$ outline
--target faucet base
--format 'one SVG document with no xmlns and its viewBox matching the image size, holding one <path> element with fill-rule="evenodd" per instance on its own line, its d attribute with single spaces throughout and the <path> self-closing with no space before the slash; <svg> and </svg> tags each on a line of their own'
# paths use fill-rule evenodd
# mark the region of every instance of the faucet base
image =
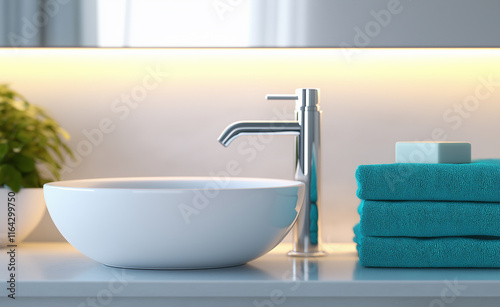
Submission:
<svg viewBox="0 0 500 307">
<path fill-rule="evenodd" d="M 293 251 L 293 250 L 287 253 L 289 254 L 286 255 L 293 257 L 322 257 L 327 255 L 328 254 L 324 251 L 319 251 L 305 252 Z"/>
</svg>

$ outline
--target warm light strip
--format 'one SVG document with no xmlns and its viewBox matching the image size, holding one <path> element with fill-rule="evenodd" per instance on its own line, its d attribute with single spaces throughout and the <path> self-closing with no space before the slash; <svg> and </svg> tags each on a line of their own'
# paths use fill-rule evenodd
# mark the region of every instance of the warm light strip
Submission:
<svg viewBox="0 0 500 307">
<path fill-rule="evenodd" d="M 403 76 L 408 79 L 425 80 L 444 78 L 451 80 L 495 73 L 500 66 L 500 49 L 478 48 L 440 48 L 426 49 L 404 48 L 343 49 L 337 48 L 312 49 L 262 48 L 135 48 L 129 49 L 115 48 L 36 48 L 16 49 L 0 48 L 0 82 L 9 82 L 9 74 L 25 75 L 27 79 L 42 75 L 52 76 L 91 77 L 95 75 L 107 75 L 118 80 L 125 74 L 141 67 L 145 63 L 165 66 L 178 77 L 194 75 L 198 78 L 207 78 L 207 83 L 216 76 L 220 78 L 236 79 L 255 78 L 267 79 L 286 83 L 293 79 L 309 79 L 341 77 L 346 80 L 355 79 L 369 87 L 372 78 L 376 81 L 396 82 Z"/>
</svg>

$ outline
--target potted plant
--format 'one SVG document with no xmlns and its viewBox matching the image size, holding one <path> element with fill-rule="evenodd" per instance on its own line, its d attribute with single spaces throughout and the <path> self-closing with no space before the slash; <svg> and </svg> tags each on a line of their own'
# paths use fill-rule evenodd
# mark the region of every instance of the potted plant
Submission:
<svg viewBox="0 0 500 307">
<path fill-rule="evenodd" d="M 23 239 L 35 228 L 45 211 L 42 188 L 44 183 L 60 179 L 60 171 L 66 155 L 73 156 L 72 151 L 62 140 L 70 138 L 66 131 L 40 107 L 29 103 L 23 96 L 13 90 L 7 85 L 0 84 L 0 246 L 8 244 L 15 244 Z"/>
</svg>

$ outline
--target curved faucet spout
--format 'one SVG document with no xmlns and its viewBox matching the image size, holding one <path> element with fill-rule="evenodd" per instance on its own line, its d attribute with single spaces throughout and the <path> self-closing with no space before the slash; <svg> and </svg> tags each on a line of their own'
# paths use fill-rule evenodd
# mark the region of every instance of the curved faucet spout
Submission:
<svg viewBox="0 0 500 307">
<path fill-rule="evenodd" d="M 300 135 L 301 129 L 300 124 L 296 121 L 247 121 L 245 122 L 236 122 L 228 126 L 222 133 L 219 137 L 218 140 L 221 144 L 227 147 L 232 141 L 239 136 L 244 135 L 267 134 L 297 135 Z"/>
<path fill-rule="evenodd" d="M 296 121 L 256 121 L 236 122 L 228 126 L 223 132 L 218 139 L 221 144 L 227 147 L 231 141 L 241 135 L 275 134 L 296 135 L 294 148 L 295 160 L 295 179 L 303 182 L 306 188 L 304 201 L 299 213 L 294 231 L 294 241 L 293 250 L 287 254 L 293 256 L 307 257 L 322 256 L 326 255 L 321 246 L 320 210 L 321 204 L 320 197 L 321 193 L 320 174 L 321 165 L 320 128 L 321 112 L 319 106 L 319 96 L 318 89 L 296 89 L 295 95 L 268 95 L 267 100 L 296 100 L 295 115 Z"/>
</svg>

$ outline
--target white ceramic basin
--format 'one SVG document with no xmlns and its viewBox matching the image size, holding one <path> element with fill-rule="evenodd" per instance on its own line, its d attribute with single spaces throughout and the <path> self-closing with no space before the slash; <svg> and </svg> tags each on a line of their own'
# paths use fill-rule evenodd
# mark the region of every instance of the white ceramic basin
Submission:
<svg viewBox="0 0 500 307">
<path fill-rule="evenodd" d="M 179 178 L 124 178 L 63 181 L 46 184 L 44 188 L 45 200 L 52 219 L 63 236 L 78 250 L 94 260 L 110 266 L 130 268 L 159 269 L 190 269 L 223 267 L 243 264 L 268 252 L 282 240 L 293 226 L 302 204 L 304 189 L 303 183 L 296 181 L 265 179 L 233 178 Z"/>
</svg>

